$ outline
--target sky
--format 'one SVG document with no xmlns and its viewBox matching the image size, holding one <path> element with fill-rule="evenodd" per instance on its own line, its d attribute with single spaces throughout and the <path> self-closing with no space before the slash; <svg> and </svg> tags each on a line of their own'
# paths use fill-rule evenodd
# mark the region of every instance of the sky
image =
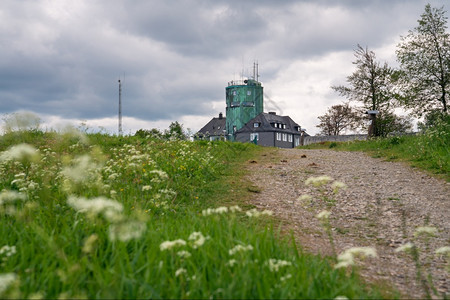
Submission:
<svg viewBox="0 0 450 300">
<path fill-rule="evenodd" d="M 0 4 L 0 116 L 18 112 L 33 112 L 41 118 L 43 128 L 49 129 L 70 124 L 77 126 L 83 123 L 92 130 L 102 130 L 112 134 L 118 134 L 119 78 L 122 83 L 122 121 L 124 134 L 132 134 L 139 129 L 166 129 L 171 122 L 177 121 L 195 133 L 212 118 L 225 111 L 225 88 L 229 81 L 252 76 L 254 61 L 259 64 L 259 78 L 263 85 L 265 95 L 264 112 L 274 111 L 282 115 L 288 115 L 311 135 L 318 133 L 318 116 L 323 115 L 330 106 L 345 102 L 330 86 L 346 85 L 346 79 L 354 70 L 354 52 L 358 44 L 375 52 L 378 61 L 396 66 L 395 50 L 400 38 L 416 27 L 426 4 L 448 10 L 447 0 L 315 0 L 305 1 L 275 0 L 86 0 L 2 0 Z"/>
</svg>

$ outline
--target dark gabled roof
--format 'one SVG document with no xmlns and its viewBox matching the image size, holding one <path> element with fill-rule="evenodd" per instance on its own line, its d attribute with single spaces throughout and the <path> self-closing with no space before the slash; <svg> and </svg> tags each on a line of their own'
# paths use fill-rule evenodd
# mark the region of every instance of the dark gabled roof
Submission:
<svg viewBox="0 0 450 300">
<path fill-rule="evenodd" d="M 198 134 L 200 134 L 212 136 L 217 136 L 222 135 L 224 134 L 223 130 L 225 130 L 226 122 L 226 118 L 222 117 L 216 118 L 216 117 L 211 120 L 202 128 L 198 131 Z"/>
<path fill-rule="evenodd" d="M 257 116 L 248 122 L 239 130 L 235 133 L 250 132 L 265 132 L 272 131 L 280 132 L 293 133 L 300 134 L 300 131 L 296 128 L 302 128 L 288 116 L 282 116 L 270 113 L 262 113 Z M 276 128 L 271 124 L 283 124 L 287 127 L 285 129 L 281 128 Z M 254 127 L 254 123 L 259 123 L 259 127 Z"/>
</svg>

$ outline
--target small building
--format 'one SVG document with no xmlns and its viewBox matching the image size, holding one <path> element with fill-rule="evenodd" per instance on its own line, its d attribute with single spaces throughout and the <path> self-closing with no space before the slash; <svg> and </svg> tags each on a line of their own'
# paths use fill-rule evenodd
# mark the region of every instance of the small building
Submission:
<svg viewBox="0 0 450 300">
<path fill-rule="evenodd" d="M 283 148 L 293 148 L 302 144 L 302 137 L 307 135 L 305 131 L 301 129 L 301 127 L 288 116 L 282 116 L 278 115 L 274 112 L 270 112 L 268 113 L 262 113 L 249 121 L 239 130 L 235 134 L 235 141 L 244 142 L 252 142 L 258 145 L 265 146 L 269 146 Z"/>
<path fill-rule="evenodd" d="M 215 140 L 225 140 L 226 138 L 226 118 L 224 118 L 222 113 L 219 113 L 219 118 L 215 117 L 209 121 L 206 125 L 197 132 L 195 139 L 208 140 L 212 141 Z"/>
</svg>

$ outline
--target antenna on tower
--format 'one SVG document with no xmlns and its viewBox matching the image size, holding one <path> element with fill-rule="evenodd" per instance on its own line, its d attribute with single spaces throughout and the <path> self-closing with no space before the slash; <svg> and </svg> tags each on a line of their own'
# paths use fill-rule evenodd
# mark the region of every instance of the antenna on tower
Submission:
<svg viewBox="0 0 450 300">
<path fill-rule="evenodd" d="M 259 81 L 259 65 L 257 60 L 256 62 L 256 81 L 260 82 Z"/>
<path fill-rule="evenodd" d="M 122 136 L 122 101 L 121 97 L 122 91 L 121 81 L 119 78 L 118 82 L 119 84 L 119 99 L 118 116 L 118 132 L 119 136 Z"/>
</svg>

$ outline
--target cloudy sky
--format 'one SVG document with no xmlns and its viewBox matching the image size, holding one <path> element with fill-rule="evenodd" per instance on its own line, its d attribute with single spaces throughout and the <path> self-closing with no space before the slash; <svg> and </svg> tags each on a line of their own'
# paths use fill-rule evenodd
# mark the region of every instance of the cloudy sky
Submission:
<svg viewBox="0 0 450 300">
<path fill-rule="evenodd" d="M 353 52 L 358 43 L 376 52 L 377 60 L 395 65 L 395 49 L 402 36 L 415 27 L 427 3 L 437 8 L 447 4 L 447 0 L 334 0 L 299 1 L 241 0 L 122 0 L 0 0 L 0 115 L 27 110 L 38 114 L 48 128 L 68 123 L 78 126 L 83 120 L 93 129 L 105 128 L 109 133 L 118 133 L 118 79 L 122 80 L 123 133 L 132 133 L 141 128 L 167 128 L 172 121 L 178 121 L 195 132 L 220 112 L 225 112 L 225 88 L 228 81 L 251 75 L 254 60 L 258 60 L 260 77 L 266 94 L 265 110 L 290 116 L 311 134 L 317 133 L 318 116 L 325 113 L 328 107 L 343 101 L 329 86 L 345 84 L 345 78 L 353 72 Z"/>
</svg>

